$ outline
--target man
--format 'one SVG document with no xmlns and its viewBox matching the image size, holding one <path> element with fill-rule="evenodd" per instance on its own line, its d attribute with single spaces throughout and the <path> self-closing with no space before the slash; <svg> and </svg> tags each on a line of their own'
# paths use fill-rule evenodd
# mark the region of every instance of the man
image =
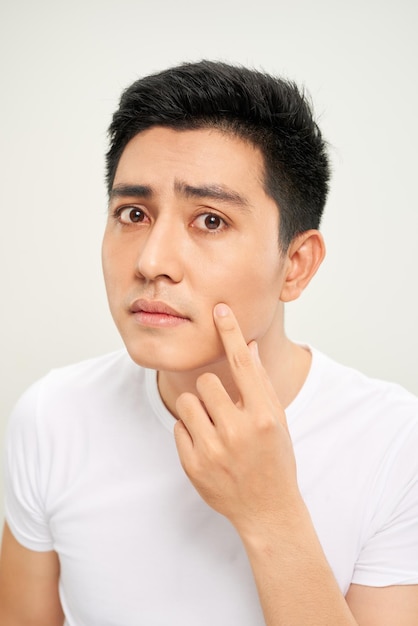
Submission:
<svg viewBox="0 0 418 626">
<path fill-rule="evenodd" d="M 6 464 L 7 516 L 0 570 L 0 622 L 5 626 L 68 624 L 72 626 L 235 625 L 325 625 L 410 626 L 418 624 L 418 400 L 397 386 L 370 380 L 285 337 L 283 304 L 300 296 L 324 258 L 324 244 L 318 229 L 327 191 L 328 166 L 324 143 L 306 101 L 294 85 L 251 70 L 206 62 L 184 65 L 138 81 L 125 92 L 110 128 L 111 145 L 108 154 L 109 215 L 103 245 L 103 266 L 111 312 L 126 346 L 124 351 L 54 371 L 27 391 L 16 407 L 10 423 Z"/>
</svg>

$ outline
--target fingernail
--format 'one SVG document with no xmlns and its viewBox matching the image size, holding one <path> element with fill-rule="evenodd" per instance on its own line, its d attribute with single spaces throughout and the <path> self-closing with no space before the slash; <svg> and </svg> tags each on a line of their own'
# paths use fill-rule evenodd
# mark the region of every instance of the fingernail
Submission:
<svg viewBox="0 0 418 626">
<path fill-rule="evenodd" d="M 214 307 L 214 312 L 217 317 L 225 317 L 229 315 L 229 311 L 230 311 L 229 307 L 225 304 L 221 303 L 219 303 Z"/>
<path fill-rule="evenodd" d="M 249 348 L 254 358 L 258 361 L 260 360 L 259 357 L 258 345 L 256 341 L 250 341 Z"/>
</svg>

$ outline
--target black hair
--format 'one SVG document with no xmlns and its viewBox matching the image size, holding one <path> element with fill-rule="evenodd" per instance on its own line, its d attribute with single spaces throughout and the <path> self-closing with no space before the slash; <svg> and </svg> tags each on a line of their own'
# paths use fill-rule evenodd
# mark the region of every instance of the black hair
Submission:
<svg viewBox="0 0 418 626">
<path fill-rule="evenodd" d="M 295 235 L 310 229 L 319 227 L 328 192 L 329 166 L 325 143 L 313 115 L 312 108 L 304 92 L 293 82 L 251 69 L 224 63 L 204 60 L 196 63 L 188 63 L 139 79 L 124 91 L 109 128 L 110 147 L 106 156 L 108 189 L 110 193 L 119 160 L 126 145 L 138 133 L 153 126 L 161 126 L 182 130 L 213 128 L 232 133 L 256 146 L 263 155 L 265 171 L 265 190 L 278 204 L 280 219 L 280 243 L 286 249 Z"/>
</svg>

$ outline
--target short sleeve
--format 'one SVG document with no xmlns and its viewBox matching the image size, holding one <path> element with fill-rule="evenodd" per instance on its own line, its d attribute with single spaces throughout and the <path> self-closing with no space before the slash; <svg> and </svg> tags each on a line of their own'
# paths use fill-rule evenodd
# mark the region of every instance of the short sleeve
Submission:
<svg viewBox="0 0 418 626">
<path fill-rule="evenodd" d="M 418 427 L 417 423 L 406 435 L 403 442 L 392 461 L 387 465 L 380 479 L 375 485 L 374 510 L 370 526 L 372 530 L 364 544 L 356 564 L 352 581 L 353 583 L 372 586 L 380 586 L 418 584 Z"/>
<path fill-rule="evenodd" d="M 45 512 L 40 481 L 40 465 L 38 419 L 39 398 L 42 388 L 42 380 L 30 387 L 19 400 L 10 417 L 6 434 L 4 457 L 5 500 L 5 512 L 6 520 L 14 536 L 24 547 L 36 551 L 47 551 L 53 549 L 53 542 L 48 526 L 48 520 Z"/>
</svg>

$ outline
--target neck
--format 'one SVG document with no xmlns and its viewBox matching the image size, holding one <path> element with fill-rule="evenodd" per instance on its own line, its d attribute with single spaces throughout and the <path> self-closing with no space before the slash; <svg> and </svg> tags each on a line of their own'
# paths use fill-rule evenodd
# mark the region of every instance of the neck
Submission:
<svg viewBox="0 0 418 626">
<path fill-rule="evenodd" d="M 311 362 L 311 355 L 308 350 L 290 341 L 286 336 L 283 330 L 283 324 L 281 324 L 257 342 L 261 361 L 269 376 L 281 404 L 285 408 L 293 401 L 303 385 L 308 374 Z M 225 359 L 200 369 L 186 372 L 158 371 L 158 384 L 161 397 L 169 411 L 177 418 L 176 401 L 180 393 L 187 392 L 196 393 L 196 380 L 202 373 L 210 371 L 218 376 L 233 401 L 238 401 L 239 395 L 231 375 L 228 363 Z"/>
</svg>

